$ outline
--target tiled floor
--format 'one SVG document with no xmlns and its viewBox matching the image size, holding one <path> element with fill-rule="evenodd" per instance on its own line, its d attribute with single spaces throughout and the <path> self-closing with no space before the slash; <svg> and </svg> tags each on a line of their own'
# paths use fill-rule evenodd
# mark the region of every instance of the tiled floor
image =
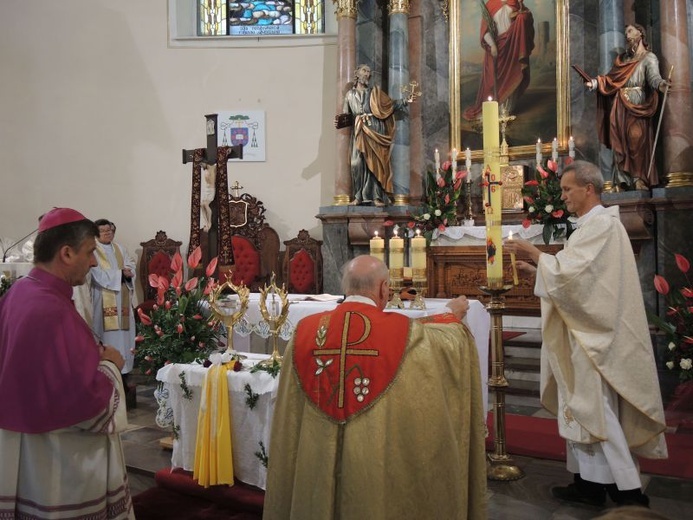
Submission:
<svg viewBox="0 0 693 520">
<path fill-rule="evenodd" d="M 510 482 L 489 481 L 489 520 L 511 520 L 515 519 L 550 520 L 590 519 L 598 516 L 603 512 L 598 508 L 561 503 L 552 497 L 550 492 L 551 486 L 567 484 L 571 479 L 563 462 L 517 457 L 514 462 L 525 472 L 525 478 Z M 132 428 L 122 435 L 132 494 L 135 495 L 156 485 L 152 476 L 159 469 L 170 466 L 170 452 L 160 448 L 159 440 L 167 434 L 155 425 L 156 402 L 153 397 L 153 386 L 138 386 L 137 408 L 127 413 Z M 693 481 L 649 475 L 643 475 L 645 490 L 651 501 L 651 509 L 672 520 L 691 518 L 690 512 L 693 507 Z M 508 408 L 509 413 L 522 413 L 523 407 Z M 527 407 L 526 412 L 537 412 L 531 407 Z"/>
</svg>

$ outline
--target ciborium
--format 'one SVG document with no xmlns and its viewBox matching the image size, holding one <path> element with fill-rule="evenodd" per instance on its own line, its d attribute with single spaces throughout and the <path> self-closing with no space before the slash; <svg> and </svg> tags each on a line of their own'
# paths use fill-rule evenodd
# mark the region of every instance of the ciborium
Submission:
<svg viewBox="0 0 693 520">
<path fill-rule="evenodd" d="M 258 365 L 267 367 L 272 366 L 281 365 L 282 361 L 282 357 L 279 353 L 278 348 L 278 336 L 283 325 L 287 321 L 290 303 L 288 300 L 288 294 L 283 283 L 280 289 L 276 284 L 275 275 L 273 272 L 270 285 L 265 284 L 260 290 L 259 308 L 264 320 L 269 325 L 269 331 L 272 337 L 273 349 L 271 356 L 267 359 L 260 362 Z"/>
<path fill-rule="evenodd" d="M 225 353 L 231 354 L 233 360 L 238 360 L 242 358 L 233 348 L 233 329 L 236 323 L 240 321 L 246 313 L 248 305 L 250 289 L 242 283 L 238 286 L 229 281 L 216 287 L 212 292 L 210 296 L 210 307 L 213 314 L 218 319 L 225 325 L 227 334 L 227 348 Z"/>
</svg>

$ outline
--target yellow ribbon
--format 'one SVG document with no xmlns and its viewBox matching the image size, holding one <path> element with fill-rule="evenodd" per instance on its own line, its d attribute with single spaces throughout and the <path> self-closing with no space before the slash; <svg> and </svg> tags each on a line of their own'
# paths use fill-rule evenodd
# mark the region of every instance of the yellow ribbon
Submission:
<svg viewBox="0 0 693 520">
<path fill-rule="evenodd" d="M 208 487 L 212 485 L 227 484 L 231 487 L 234 483 L 231 419 L 231 413 L 229 405 L 227 372 L 232 369 L 233 363 L 226 364 L 215 364 L 209 367 L 203 385 L 198 421 L 193 477 L 201 486 Z"/>
</svg>

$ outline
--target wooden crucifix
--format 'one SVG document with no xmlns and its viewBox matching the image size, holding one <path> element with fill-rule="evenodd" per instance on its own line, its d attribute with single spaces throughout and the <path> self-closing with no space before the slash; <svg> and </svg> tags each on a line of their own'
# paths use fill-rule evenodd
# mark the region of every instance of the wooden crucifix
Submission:
<svg viewBox="0 0 693 520">
<path fill-rule="evenodd" d="M 218 147 L 217 114 L 205 115 L 206 123 L 207 147 L 182 151 L 182 164 L 193 163 L 191 202 L 191 222 L 189 248 L 189 254 L 198 246 L 202 247 L 204 264 L 217 255 L 220 268 L 234 264 L 231 243 L 227 166 L 228 159 L 243 158 L 243 145 L 227 146 Z M 206 211 L 207 226 L 200 227 L 201 209 Z M 204 188 L 205 200 L 201 201 Z M 205 169 L 204 186 L 202 173 Z"/>
</svg>

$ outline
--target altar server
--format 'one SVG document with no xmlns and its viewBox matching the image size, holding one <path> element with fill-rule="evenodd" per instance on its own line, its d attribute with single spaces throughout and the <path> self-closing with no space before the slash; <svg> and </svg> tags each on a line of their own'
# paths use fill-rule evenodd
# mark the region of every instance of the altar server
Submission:
<svg viewBox="0 0 693 520">
<path fill-rule="evenodd" d="M 565 168 L 561 181 L 562 197 L 568 210 L 578 217 L 577 226 L 563 250 L 554 255 L 543 253 L 529 242 L 515 239 L 504 243 L 507 252 L 527 255 L 536 265 L 536 269 L 518 261 L 518 265 L 524 272 L 536 272 L 535 294 L 541 298 L 542 320 L 541 399 L 542 405 L 557 416 L 559 433 L 567 442 L 567 467 L 574 475 L 574 482 L 568 486 L 552 488 L 553 496 L 563 500 L 601 506 L 605 504 L 607 493 L 616 504 L 649 505 L 649 499 L 643 492 L 636 455 L 648 458 L 667 458 L 664 434 L 666 426 L 652 347 L 637 268 L 628 235 L 619 218 L 618 206 L 606 208 L 600 204 L 603 181 L 599 167 L 584 161 L 577 161 Z"/>
<path fill-rule="evenodd" d="M 358 256 L 346 266 L 342 285 L 347 298 L 336 309 L 301 319 L 284 358 L 273 421 L 264 512 L 264 519 L 419 519 L 423 518 L 486 519 L 486 472 L 484 446 L 484 423 L 478 358 L 472 335 L 460 321 L 469 306 L 464 296 L 448 303 L 450 313 L 435 317 L 428 323 L 412 320 L 401 314 L 382 311 L 389 296 L 388 269 L 382 261 L 371 256 Z"/>
<path fill-rule="evenodd" d="M 41 218 L 34 250 L 34 266 L 29 275 L 17 281 L 0 300 L 0 458 L 0 518 L 64 519 L 75 518 L 134 519 L 119 431 L 127 426 L 123 389 L 120 374 L 124 359 L 114 347 L 98 345 L 87 324 L 77 312 L 72 302 L 72 287 L 83 283 L 90 268 L 96 264 L 94 253 L 97 227 L 79 212 L 68 208 L 55 208 Z"/>
</svg>

